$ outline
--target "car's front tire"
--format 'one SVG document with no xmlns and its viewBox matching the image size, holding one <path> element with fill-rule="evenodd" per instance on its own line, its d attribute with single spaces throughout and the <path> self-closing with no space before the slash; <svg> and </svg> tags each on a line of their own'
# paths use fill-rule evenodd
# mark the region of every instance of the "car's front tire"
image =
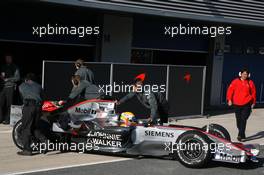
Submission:
<svg viewBox="0 0 264 175">
<path fill-rule="evenodd" d="M 204 126 L 202 129 L 202 130 L 207 131 L 211 134 L 216 136 L 220 138 L 222 138 L 226 140 L 231 141 L 231 137 L 229 133 L 223 126 L 216 124 L 211 124 Z"/>
<path fill-rule="evenodd" d="M 177 152 L 176 154 L 177 158 L 184 166 L 192 168 L 200 168 L 206 166 L 208 162 L 211 158 L 211 152 L 209 148 L 211 142 L 209 138 L 204 134 L 198 131 L 191 130 L 193 131 L 188 131 L 179 136 L 176 143 L 177 143 Z"/>
</svg>

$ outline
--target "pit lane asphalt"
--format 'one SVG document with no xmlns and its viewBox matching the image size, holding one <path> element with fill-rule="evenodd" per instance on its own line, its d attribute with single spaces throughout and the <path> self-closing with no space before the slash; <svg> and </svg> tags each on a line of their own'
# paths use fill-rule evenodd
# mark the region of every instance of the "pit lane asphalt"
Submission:
<svg viewBox="0 0 264 175">
<path fill-rule="evenodd" d="M 262 158 L 259 163 L 255 165 L 238 165 L 219 162 L 220 163 L 212 163 L 208 168 L 202 169 L 194 169 L 186 168 L 177 161 L 167 160 L 152 158 L 132 159 L 121 157 L 90 154 L 66 153 L 61 154 L 51 152 L 46 155 L 38 155 L 31 157 L 25 157 L 16 155 L 17 149 L 12 142 L 11 133 L 11 127 L 0 125 L 0 174 L 34 172 L 33 174 L 55 174 L 59 175 L 68 174 L 74 174 L 79 175 L 83 174 L 90 175 L 109 175 L 113 174 L 116 175 L 120 174 L 125 175 L 150 175 L 161 174 L 168 175 L 172 174 L 177 175 L 190 175 L 194 174 L 197 175 L 202 174 L 215 175 L 219 174 L 223 175 L 228 174 L 228 175 L 237 174 L 264 175 L 264 170 L 263 166 L 264 162 Z M 195 126 L 200 127 L 209 123 L 217 123 L 223 125 L 231 133 L 232 140 L 236 141 L 237 130 L 235 127 L 235 121 L 234 114 L 230 113 L 207 119 L 203 118 L 180 120 L 175 124 Z M 263 129 L 264 117 L 264 109 L 255 109 L 253 112 L 248 122 L 247 134 L 250 139 L 244 143 L 246 144 L 253 143 L 258 143 L 264 145 L 264 133 Z M 37 172 L 36 171 L 45 169 L 43 170 L 45 171 Z"/>
<path fill-rule="evenodd" d="M 67 175 L 71 174 L 78 175 L 162 175 L 160 174 L 169 175 L 203 175 L 207 174 L 214 175 L 238 175 L 236 174 L 243 175 L 264 175 L 263 159 L 258 163 L 253 165 L 233 164 L 219 162 L 215 163 L 211 163 L 208 168 L 199 169 L 195 169 L 187 168 L 182 165 L 177 161 L 170 160 L 166 160 L 154 158 L 142 158 L 140 159 L 135 159 L 118 162 L 94 165 L 62 169 L 42 172 L 34 173 L 29 173 L 36 175 L 54 175 L 52 174 L 61 175 Z"/>
</svg>

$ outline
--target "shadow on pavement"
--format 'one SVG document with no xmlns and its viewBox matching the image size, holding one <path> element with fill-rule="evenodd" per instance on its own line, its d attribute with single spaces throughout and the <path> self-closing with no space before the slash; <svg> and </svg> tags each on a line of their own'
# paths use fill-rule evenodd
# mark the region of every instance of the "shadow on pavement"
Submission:
<svg viewBox="0 0 264 175">
<path fill-rule="evenodd" d="M 225 105 L 223 106 L 218 106 L 212 107 L 205 109 L 204 115 L 209 116 L 207 117 L 221 115 L 227 114 L 234 113 L 234 109 L 231 107 L 229 107 Z"/>
<path fill-rule="evenodd" d="M 260 161 L 256 163 L 252 162 L 240 163 L 239 164 L 223 162 L 212 161 L 208 163 L 208 165 L 202 168 L 198 168 L 200 169 L 215 168 L 222 167 L 235 169 L 250 170 L 257 169 L 263 167 L 264 167 L 264 158 L 258 158 L 258 161 Z M 167 160 L 175 161 L 180 162 L 176 159 L 172 159 L 171 157 L 160 157 L 146 156 L 142 156 L 135 159 L 150 159 Z"/>
<path fill-rule="evenodd" d="M 234 107 L 230 107 L 226 105 L 222 105 L 218 106 L 214 106 L 206 107 L 204 113 L 205 116 L 214 116 L 227 114 L 234 113 L 235 111 Z M 255 109 L 262 108 L 264 108 L 264 104 L 256 104 Z"/>
<path fill-rule="evenodd" d="M 258 161 L 257 163 L 251 162 L 242 163 L 238 164 L 230 163 L 223 162 L 211 161 L 208 165 L 200 169 L 214 168 L 223 167 L 233 169 L 251 170 L 256 169 L 263 167 L 264 167 L 264 157 L 262 158 L 258 158 L 259 163 Z M 167 156 L 163 156 L 159 157 L 153 156 L 133 156 L 125 154 L 119 153 L 115 154 L 111 153 L 103 153 L 93 152 L 89 152 L 88 154 L 97 155 L 101 155 L 114 157 L 125 158 L 130 158 L 133 160 L 155 159 L 160 160 L 164 160 L 175 161 L 180 162 L 176 159 L 171 158 L 173 157 Z M 62 153 L 56 153 L 52 155 L 60 154 Z M 88 153 L 84 153 L 86 154 Z"/>
<path fill-rule="evenodd" d="M 253 135 L 246 138 L 246 141 L 256 140 L 257 139 L 264 138 L 264 131 L 260 131 L 262 132 L 259 132 Z"/>
<path fill-rule="evenodd" d="M 222 167 L 235 169 L 250 170 L 256 169 L 260 168 L 264 166 L 264 158 L 258 158 L 259 162 L 255 163 L 253 162 L 249 162 L 237 164 L 232 163 L 220 162 L 212 162 L 205 168 L 213 168 Z"/>
</svg>

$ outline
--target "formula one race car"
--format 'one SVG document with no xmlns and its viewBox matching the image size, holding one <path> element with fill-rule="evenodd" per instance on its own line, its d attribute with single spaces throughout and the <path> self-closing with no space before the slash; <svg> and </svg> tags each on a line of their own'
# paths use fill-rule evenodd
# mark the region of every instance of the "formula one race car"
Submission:
<svg viewBox="0 0 264 175">
<path fill-rule="evenodd" d="M 257 162 L 257 156 L 259 152 L 257 145 L 247 145 L 231 142 L 230 136 L 227 130 L 222 126 L 215 124 L 211 124 L 201 128 L 168 124 L 160 125 L 150 125 L 146 122 L 141 122 L 137 120 L 133 114 L 129 112 L 125 112 L 120 115 L 115 113 L 115 102 L 110 100 L 101 100 L 95 99 L 93 100 L 86 100 L 69 107 L 62 112 L 57 112 L 57 115 L 52 115 L 63 107 L 56 102 L 48 101 L 44 103 L 43 108 L 43 121 L 48 122 L 49 130 L 56 139 L 49 137 L 54 146 L 55 143 L 59 144 L 59 149 L 67 147 L 67 150 L 77 149 L 87 151 L 93 151 L 106 153 L 124 153 L 128 155 L 143 156 L 169 156 L 178 159 L 184 166 L 196 168 L 206 166 L 210 160 L 234 163 L 243 163 L 247 161 Z M 20 138 L 21 132 L 21 121 L 18 121 L 14 127 L 13 132 L 13 139 L 16 146 L 21 149 L 23 148 Z M 62 127 L 60 117 L 56 117 L 61 113 L 65 113 L 61 116 L 67 116 L 67 127 Z M 32 147 L 36 147 L 38 140 L 37 138 L 32 138 Z"/>
</svg>

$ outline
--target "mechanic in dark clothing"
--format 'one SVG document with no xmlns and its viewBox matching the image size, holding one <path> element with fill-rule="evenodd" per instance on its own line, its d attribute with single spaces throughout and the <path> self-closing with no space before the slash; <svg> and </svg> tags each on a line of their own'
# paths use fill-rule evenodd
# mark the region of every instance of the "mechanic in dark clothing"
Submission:
<svg viewBox="0 0 264 175">
<path fill-rule="evenodd" d="M 42 142 L 45 143 L 47 139 L 46 138 L 38 129 L 37 127 L 40 118 L 43 96 L 43 92 L 42 88 L 39 84 L 34 81 L 35 79 L 35 75 L 30 73 L 26 76 L 24 84 L 23 82 L 19 87 L 19 91 L 21 95 L 23 100 L 22 119 L 22 137 L 23 147 L 24 145 L 23 151 L 17 153 L 20 155 L 32 155 L 32 148 L 30 147 L 31 143 L 31 139 L 32 131 L 37 138 Z"/>
<path fill-rule="evenodd" d="M 143 81 L 140 79 L 136 79 L 133 86 L 133 92 L 131 92 L 117 102 L 118 105 L 123 103 L 135 96 L 136 96 L 142 105 L 143 105 L 151 111 L 150 116 L 150 123 L 153 124 L 157 124 L 157 119 L 160 118 L 160 124 L 167 123 L 168 121 L 168 116 L 169 106 L 167 101 L 161 92 L 154 93 L 150 91 L 146 92 L 143 91 Z"/>
<path fill-rule="evenodd" d="M 99 98 L 102 95 L 99 92 L 99 88 L 97 86 L 86 80 L 82 80 L 80 76 L 78 75 L 74 75 L 72 78 L 72 82 L 73 86 L 72 90 L 69 96 L 69 99 L 81 98 L 86 100 L 91 99 Z"/>
<path fill-rule="evenodd" d="M 81 80 L 85 80 L 93 84 L 94 84 L 94 75 L 92 71 L 85 66 L 84 65 L 84 61 L 82 59 L 78 59 L 75 63 L 75 66 L 77 70 L 75 73 L 75 75 L 79 75 L 81 79 Z"/>
<path fill-rule="evenodd" d="M 62 106 L 64 107 L 60 110 L 57 110 L 57 112 L 62 112 L 67 110 L 67 108 L 79 102 L 86 100 L 99 98 L 103 95 L 99 92 L 99 88 L 95 85 L 85 80 L 81 80 L 80 76 L 78 75 L 74 75 L 71 80 L 73 85 L 73 87 L 70 94 L 67 99 L 66 102 L 61 101 L 58 103 L 66 103 Z"/>
<path fill-rule="evenodd" d="M 11 123 L 10 122 L 10 113 L 11 107 L 13 100 L 14 91 L 16 87 L 16 83 L 20 80 L 20 75 L 18 67 L 14 64 L 13 63 L 13 59 L 11 55 L 6 55 L 5 58 L 6 65 L 1 66 L 0 71 L 1 73 L 0 78 L 2 82 L 2 87 L 0 90 L 0 123 L 7 124 Z M 6 111 L 4 110 L 5 108 L 6 110 Z"/>
<path fill-rule="evenodd" d="M 76 104 L 85 100 L 95 99 L 100 98 L 102 94 L 99 92 L 99 88 L 95 85 L 85 80 L 81 80 L 80 76 L 79 75 L 75 75 L 73 76 L 72 77 L 72 81 L 73 87 L 71 92 L 66 102 L 61 110 L 57 111 L 58 113 L 59 111 L 59 122 L 61 126 L 62 129 L 67 130 L 68 128 L 68 124 L 70 121 L 71 120 L 67 112 L 67 109 L 72 106 Z"/>
</svg>

